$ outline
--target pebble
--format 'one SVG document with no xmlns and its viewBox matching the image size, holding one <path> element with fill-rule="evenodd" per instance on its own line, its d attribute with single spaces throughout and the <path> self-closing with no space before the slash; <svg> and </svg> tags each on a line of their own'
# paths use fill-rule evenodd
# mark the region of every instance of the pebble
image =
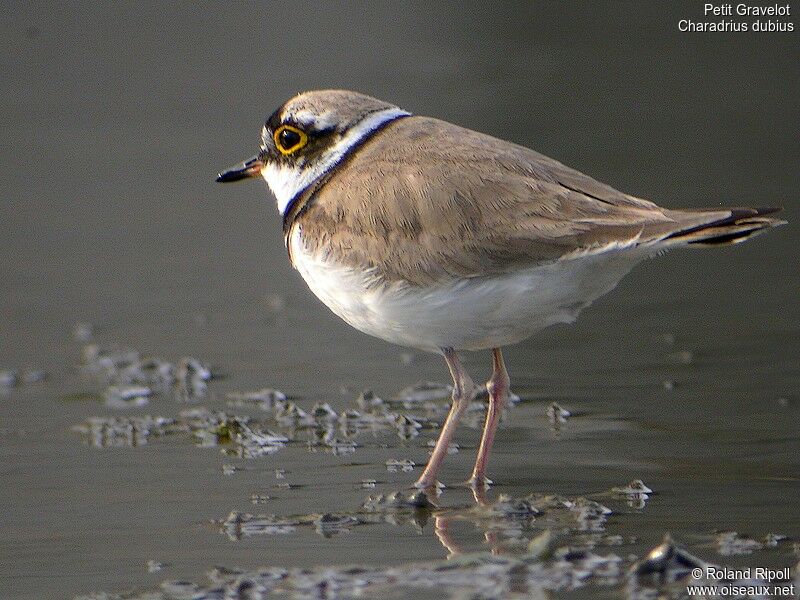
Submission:
<svg viewBox="0 0 800 600">
<path fill-rule="evenodd" d="M 297 521 L 290 519 L 281 519 L 273 515 L 255 515 L 233 511 L 228 516 L 221 524 L 222 531 L 232 540 L 238 540 L 256 535 L 265 535 L 286 534 L 294 532 L 298 524 Z"/>
<path fill-rule="evenodd" d="M 385 406 L 385 402 L 379 397 L 375 395 L 373 391 L 369 390 L 366 390 L 359 395 L 356 401 L 358 407 L 363 410 L 372 412 L 381 409 Z"/>
<path fill-rule="evenodd" d="M 179 360 L 176 367 L 175 374 L 175 380 L 176 394 L 178 398 L 183 401 L 194 401 L 204 396 L 207 391 L 207 383 L 212 377 L 212 373 L 209 367 L 205 365 L 198 360 L 190 357 L 186 357 Z"/>
<path fill-rule="evenodd" d="M 9 388 L 16 386 L 19 380 L 17 371 L 9 369 L 0 371 L 0 387 L 4 387 Z"/>
<path fill-rule="evenodd" d="M 413 470 L 416 464 L 412 461 L 407 459 L 396 460 L 398 459 L 390 459 L 386 461 L 386 467 L 388 472 L 396 473 L 401 471 L 404 472 L 409 472 Z"/>
<path fill-rule="evenodd" d="M 451 442 L 447 449 L 447 454 L 449 455 L 458 453 L 460 451 L 460 447 L 456 442 Z M 432 449 L 435 448 L 436 440 L 430 439 L 427 444 L 427 447 Z"/>
<path fill-rule="evenodd" d="M 72 428 L 87 437 L 88 444 L 98 448 L 102 448 L 128 446 L 133 447 L 146 444 L 150 436 L 161 436 L 170 433 L 179 427 L 174 419 L 163 417 L 146 416 L 118 417 L 91 417 L 83 424 Z"/>
<path fill-rule="evenodd" d="M 338 420 L 338 415 L 328 403 L 321 403 L 317 402 L 314 406 L 311 411 L 311 415 L 318 420 Z"/>
<path fill-rule="evenodd" d="M 561 407 L 557 402 L 552 402 L 547 409 L 547 415 L 550 422 L 553 427 L 557 428 L 566 423 L 569 417 L 571 417 L 571 412 Z"/>
<path fill-rule="evenodd" d="M 653 490 L 646 486 L 641 479 L 635 479 L 625 486 L 612 488 L 613 492 L 621 495 L 652 494 Z"/>
<path fill-rule="evenodd" d="M 372 512 L 392 511 L 408 509 L 429 509 L 434 507 L 425 491 L 421 490 L 416 490 L 408 493 L 394 492 L 370 496 L 366 499 L 362 506 L 366 510 Z"/>
<path fill-rule="evenodd" d="M 496 516 L 511 517 L 534 517 L 542 512 L 536 507 L 533 498 L 514 498 L 506 494 L 500 494 L 495 502 L 487 507 L 479 507 L 484 513 Z"/>
<path fill-rule="evenodd" d="M 723 556 L 746 555 L 752 554 L 755 551 L 760 550 L 764 547 L 763 543 L 753 539 L 742 537 L 736 532 L 725 532 L 717 535 L 718 552 Z"/>
<path fill-rule="evenodd" d="M 273 409 L 277 402 L 285 402 L 288 398 L 282 391 L 270 388 L 263 388 L 259 390 L 248 392 L 230 392 L 226 394 L 227 401 L 227 405 L 233 407 L 246 408 L 250 407 L 257 408 L 264 411 L 269 411 Z"/>
<path fill-rule="evenodd" d="M 155 573 L 161 571 L 165 567 L 164 563 L 152 559 L 147 561 L 146 565 L 149 573 Z"/>
<path fill-rule="evenodd" d="M 147 404 L 153 392 L 149 387 L 136 385 L 114 385 L 107 387 L 104 393 L 105 402 L 108 407 L 118 408 L 140 407 Z"/>
<path fill-rule="evenodd" d="M 659 580 L 665 582 L 672 582 L 686 577 L 690 574 L 692 569 L 699 568 L 703 569 L 710 564 L 695 556 L 675 544 L 668 534 L 662 543 L 655 547 L 642 559 L 634 563 L 628 571 L 629 577 L 636 578 L 654 576 L 658 576 Z"/>
</svg>

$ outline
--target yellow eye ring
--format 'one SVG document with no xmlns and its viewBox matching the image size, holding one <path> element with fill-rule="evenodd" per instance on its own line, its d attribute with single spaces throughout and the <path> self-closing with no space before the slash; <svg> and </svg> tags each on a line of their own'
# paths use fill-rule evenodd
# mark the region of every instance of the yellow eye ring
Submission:
<svg viewBox="0 0 800 600">
<path fill-rule="evenodd" d="M 304 147 L 308 142 L 308 137 L 306 133 L 298 128 L 291 125 L 282 125 L 275 130 L 273 137 L 276 147 L 281 154 L 288 156 Z"/>
</svg>

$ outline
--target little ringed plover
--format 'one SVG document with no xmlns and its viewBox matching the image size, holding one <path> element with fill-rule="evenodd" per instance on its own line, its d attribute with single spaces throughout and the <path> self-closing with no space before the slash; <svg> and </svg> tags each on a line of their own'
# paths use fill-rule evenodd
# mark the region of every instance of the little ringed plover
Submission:
<svg viewBox="0 0 800 600">
<path fill-rule="evenodd" d="M 581 310 L 615 287 L 619 280 L 642 260 L 673 248 L 719 246 L 738 243 L 785 222 L 769 216 L 779 208 L 714 208 L 683 210 L 662 208 L 649 201 L 628 195 L 532 150 L 436 119 L 413 115 L 389 103 L 353 91 L 327 90 L 302 93 L 292 98 L 271 115 L 261 130 L 261 148 L 254 157 L 218 175 L 219 182 L 262 176 L 277 200 L 290 261 L 321 301 L 355 329 L 397 344 L 443 354 L 454 380 L 452 406 L 426 468 L 415 485 L 425 488 L 439 484 L 436 477 L 457 425 L 476 388 L 458 358 L 457 351 L 491 349 L 494 372 L 486 385 L 489 393 L 488 412 L 470 483 L 487 486 L 486 467 L 500 415 L 509 393 L 509 380 L 500 348 L 522 341 L 548 325 L 574 321 Z"/>
</svg>

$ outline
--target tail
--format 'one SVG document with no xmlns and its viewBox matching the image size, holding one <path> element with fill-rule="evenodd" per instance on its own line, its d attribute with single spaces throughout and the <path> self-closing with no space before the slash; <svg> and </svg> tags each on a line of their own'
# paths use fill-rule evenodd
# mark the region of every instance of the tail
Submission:
<svg viewBox="0 0 800 600">
<path fill-rule="evenodd" d="M 785 220 L 767 216 L 778 212 L 783 209 L 774 207 L 752 208 L 738 207 L 727 209 L 672 210 L 670 214 L 682 228 L 673 231 L 661 239 L 661 243 L 702 247 L 711 246 L 721 246 L 737 244 L 774 227 L 786 224 Z"/>
</svg>

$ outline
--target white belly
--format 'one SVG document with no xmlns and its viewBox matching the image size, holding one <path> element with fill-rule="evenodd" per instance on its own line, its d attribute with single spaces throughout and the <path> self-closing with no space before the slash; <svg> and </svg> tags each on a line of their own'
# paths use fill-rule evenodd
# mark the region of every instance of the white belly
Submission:
<svg viewBox="0 0 800 600">
<path fill-rule="evenodd" d="M 397 283 L 388 284 L 377 281 L 374 275 L 366 271 L 357 271 L 312 255 L 304 247 L 300 226 L 295 226 L 289 241 L 294 264 L 316 296 L 343 320 L 360 331 L 399 345 L 437 352 L 446 347 L 458 350 L 481 350 L 516 343 L 553 324 L 574 321 L 580 310 L 615 287 L 619 280 L 636 264 L 647 257 L 647 253 L 639 249 L 621 248 L 533 267 L 505 275 L 464 279 L 424 288 Z"/>
</svg>

